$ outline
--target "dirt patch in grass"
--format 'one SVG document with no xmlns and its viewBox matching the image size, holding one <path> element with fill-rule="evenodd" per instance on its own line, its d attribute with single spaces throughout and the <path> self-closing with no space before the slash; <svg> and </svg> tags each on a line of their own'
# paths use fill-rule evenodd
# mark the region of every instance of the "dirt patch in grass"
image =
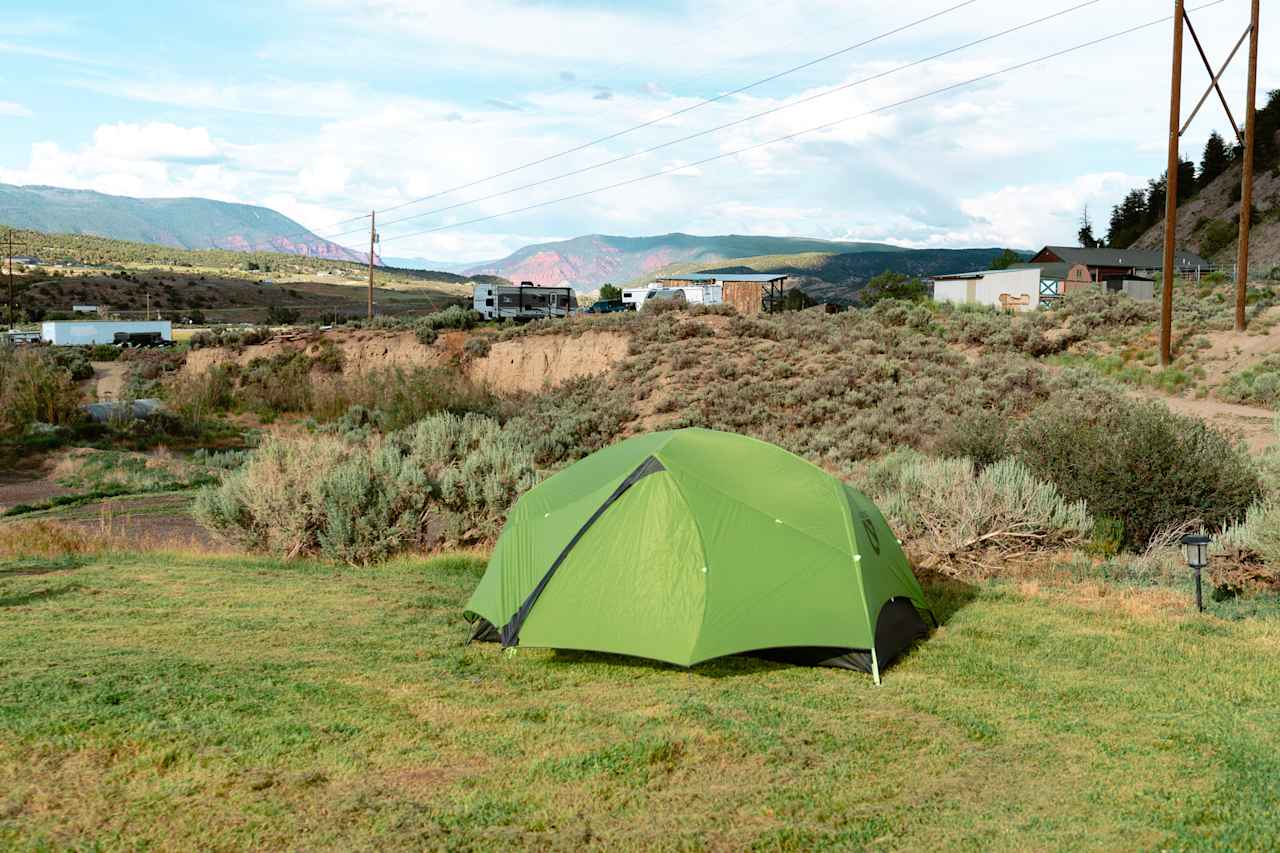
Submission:
<svg viewBox="0 0 1280 853">
<path fill-rule="evenodd" d="M 53 498 L 73 493 L 71 489 L 61 485 L 51 476 L 52 472 L 42 467 L 16 470 L 0 470 L 0 514 L 14 506 L 25 504 L 29 505 L 40 504 Z"/>
</svg>

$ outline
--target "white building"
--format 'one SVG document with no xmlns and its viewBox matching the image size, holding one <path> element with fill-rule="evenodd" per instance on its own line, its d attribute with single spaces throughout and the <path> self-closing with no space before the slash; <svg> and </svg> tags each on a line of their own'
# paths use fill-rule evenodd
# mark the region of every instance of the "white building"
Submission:
<svg viewBox="0 0 1280 853">
<path fill-rule="evenodd" d="M 134 334 L 149 334 L 159 333 L 164 341 L 173 341 L 171 321 L 49 321 L 42 323 L 41 334 L 42 340 L 58 346 L 81 346 L 99 344 L 113 344 L 117 333 Z"/>
<path fill-rule="evenodd" d="M 957 304 L 973 304 L 989 306 L 1014 311 L 1034 311 L 1040 306 L 1042 290 L 1041 285 L 1041 270 L 1037 268 L 993 270 L 937 276 L 933 276 L 934 292 L 933 297 L 935 301 Z"/>
</svg>

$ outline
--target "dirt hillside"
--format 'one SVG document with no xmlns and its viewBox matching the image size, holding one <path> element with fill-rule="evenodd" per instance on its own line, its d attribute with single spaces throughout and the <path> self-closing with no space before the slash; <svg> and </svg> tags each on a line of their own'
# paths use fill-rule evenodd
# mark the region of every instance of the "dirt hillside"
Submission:
<svg viewBox="0 0 1280 853">
<path fill-rule="evenodd" d="M 1232 200 L 1233 193 L 1241 184 L 1241 168 L 1237 165 L 1230 168 L 1179 208 L 1177 226 L 1178 246 L 1203 253 L 1201 242 L 1209 222 L 1216 219 L 1237 223 L 1242 203 Z M 1255 278 L 1280 264 L 1280 172 L 1261 170 L 1255 175 L 1254 204 L 1261 216 L 1253 224 L 1250 234 L 1250 267 Z M 1161 247 L 1164 234 L 1164 222 L 1162 218 L 1133 244 L 1133 248 L 1156 249 Z M 1227 267 L 1228 273 L 1236 258 L 1236 240 L 1208 260 Z"/>
<path fill-rule="evenodd" d="M 529 336 L 494 344 L 489 355 L 470 362 L 467 367 L 469 377 L 499 393 L 534 392 L 557 385 L 568 379 L 602 374 L 627 357 L 627 338 L 620 334 L 608 332 L 587 332 L 577 337 L 545 335 Z"/>
<path fill-rule="evenodd" d="M 216 364 L 236 363 L 243 366 L 258 358 L 269 358 L 284 352 L 303 350 L 315 355 L 324 340 L 332 341 L 343 354 L 344 373 L 357 374 L 384 367 L 442 366 L 450 363 L 459 364 L 469 377 L 499 393 L 535 392 L 558 385 L 569 379 L 604 373 L 627 356 L 627 336 L 611 332 L 587 332 L 576 337 L 559 335 L 531 335 L 495 343 L 487 356 L 471 359 L 462 354 L 466 336 L 460 333 L 445 333 L 432 345 L 422 345 L 411 332 L 333 330 L 294 340 L 278 339 L 237 349 L 209 348 L 190 351 L 184 370 L 200 374 Z"/>
<path fill-rule="evenodd" d="M 410 367 L 420 365 L 433 365 L 440 361 L 436 349 L 420 344 L 411 332 L 396 332 L 369 330 L 351 332 L 335 330 L 293 340 L 278 338 L 259 344 L 243 347 L 238 350 L 225 348 L 208 348 L 193 350 L 188 354 L 185 369 L 190 372 L 201 373 L 217 364 L 235 363 L 243 366 L 258 358 L 268 358 L 289 351 L 306 350 L 314 354 L 324 340 L 333 341 L 342 353 L 347 371 L 362 372 L 381 367 L 395 366 Z"/>
</svg>

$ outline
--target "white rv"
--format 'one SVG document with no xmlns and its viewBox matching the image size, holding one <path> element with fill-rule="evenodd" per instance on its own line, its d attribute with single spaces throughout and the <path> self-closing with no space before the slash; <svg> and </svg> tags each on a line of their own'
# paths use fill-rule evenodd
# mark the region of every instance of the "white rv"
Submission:
<svg viewBox="0 0 1280 853">
<path fill-rule="evenodd" d="M 636 288 L 623 290 L 622 301 L 630 310 L 638 310 L 643 308 L 645 302 L 656 290 L 682 290 L 688 305 L 701 304 L 710 305 L 723 303 L 723 285 L 692 285 L 673 288 L 667 287 L 662 287 L 655 282 L 643 288 Z"/>
<path fill-rule="evenodd" d="M 625 307 L 629 310 L 638 310 L 642 307 L 650 292 L 654 289 L 655 285 L 651 285 L 641 288 L 636 288 L 624 289 L 622 292 L 622 300 Z"/>
<path fill-rule="evenodd" d="M 543 287 L 534 285 L 530 282 L 522 282 L 519 286 L 511 285 L 475 284 L 473 292 L 473 309 L 489 320 L 513 320 L 522 321 L 552 317 L 568 317 L 577 307 L 576 293 L 570 287 Z"/>
</svg>

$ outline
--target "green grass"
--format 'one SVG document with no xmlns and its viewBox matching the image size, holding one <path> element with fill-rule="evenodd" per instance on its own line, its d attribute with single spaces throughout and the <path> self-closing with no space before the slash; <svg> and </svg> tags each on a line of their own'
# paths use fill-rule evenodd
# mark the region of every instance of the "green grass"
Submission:
<svg viewBox="0 0 1280 853">
<path fill-rule="evenodd" d="M 687 670 L 619 657 L 468 645 L 460 608 L 483 567 L 474 557 L 404 560 L 367 571 L 239 558 L 110 555 L 98 558 L 0 563 L 0 842 L 6 848 L 320 849 L 553 847 L 799 849 L 818 847 L 968 848 L 1275 848 L 1280 835 L 1280 609 L 1272 602 L 1197 618 L 1186 609 L 1184 592 L 1079 584 L 1044 590 L 1010 585 L 930 587 L 945 625 L 874 687 L 866 675 L 733 658 Z"/>
<path fill-rule="evenodd" d="M 1086 369 L 1124 384 L 1139 387 L 1152 388 L 1167 394 L 1176 395 L 1195 386 L 1196 376 L 1176 367 L 1150 368 L 1120 355 L 1084 355 L 1065 353 L 1048 357 L 1045 362 L 1056 367 Z"/>
<path fill-rule="evenodd" d="M 27 515 L 51 510 L 71 508 L 118 497 L 145 494 L 165 494 L 191 490 L 218 482 L 214 472 L 217 460 L 205 457 L 189 460 L 174 456 L 168 457 L 147 456 L 141 453 L 112 450 L 88 450 L 74 458 L 72 470 L 57 479 L 60 485 L 75 490 L 72 494 L 61 495 L 33 504 L 17 504 L 0 513 L 0 518 Z"/>
</svg>

